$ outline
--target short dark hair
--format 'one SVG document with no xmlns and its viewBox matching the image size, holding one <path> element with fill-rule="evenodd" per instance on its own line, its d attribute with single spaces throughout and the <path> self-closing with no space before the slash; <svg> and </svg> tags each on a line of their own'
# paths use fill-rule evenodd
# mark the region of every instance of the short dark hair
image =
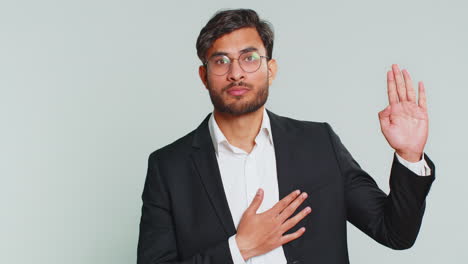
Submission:
<svg viewBox="0 0 468 264">
<path fill-rule="evenodd" d="M 256 29 L 260 37 L 267 52 L 267 55 L 271 60 L 272 56 L 274 37 L 274 33 L 271 24 L 265 20 L 261 20 L 256 12 L 250 9 L 233 9 L 229 10 L 218 11 L 201 30 L 196 43 L 197 55 L 203 63 L 207 62 L 205 57 L 207 51 L 217 39 L 226 34 L 242 28 L 251 27 Z"/>
</svg>

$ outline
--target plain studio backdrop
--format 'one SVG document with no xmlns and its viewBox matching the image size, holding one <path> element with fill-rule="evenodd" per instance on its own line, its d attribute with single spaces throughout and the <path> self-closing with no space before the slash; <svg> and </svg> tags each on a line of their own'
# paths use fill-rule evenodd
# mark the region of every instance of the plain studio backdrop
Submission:
<svg viewBox="0 0 468 264">
<path fill-rule="evenodd" d="M 276 35 L 273 55 L 279 66 L 278 76 L 271 87 L 267 107 L 275 113 L 298 119 L 329 122 L 361 166 L 372 175 L 382 189 L 388 193 L 388 178 L 393 152 L 381 133 L 377 113 L 387 105 L 386 72 L 394 62 L 408 69 L 415 84 L 422 79 L 426 84 L 430 122 L 430 132 L 426 151 L 436 164 L 436 180 L 428 197 L 425 217 L 416 244 L 409 250 L 395 251 L 380 245 L 349 224 L 348 237 L 351 263 L 464 263 L 468 257 L 466 246 L 468 232 L 466 154 L 468 88 L 464 77 L 468 69 L 468 5 L 466 1 L 255 1 L 208 1 L 204 2 L 152 1 L 47 1 L 1 1 L 0 6 L 0 253 L 0 263 L 89 264 L 120 264 L 135 263 L 142 194 L 149 154 L 193 130 L 212 109 L 208 94 L 198 77 L 199 60 L 196 55 L 195 42 L 200 30 L 217 10 L 225 8 L 252 8 L 273 24 Z"/>
</svg>

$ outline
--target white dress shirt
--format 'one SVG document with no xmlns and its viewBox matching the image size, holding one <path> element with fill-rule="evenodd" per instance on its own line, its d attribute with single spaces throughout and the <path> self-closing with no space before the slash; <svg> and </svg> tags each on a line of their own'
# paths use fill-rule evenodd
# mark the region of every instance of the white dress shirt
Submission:
<svg viewBox="0 0 468 264">
<path fill-rule="evenodd" d="M 235 227 L 237 228 L 243 213 L 250 204 L 258 189 L 261 188 L 264 190 L 264 199 L 257 213 L 263 212 L 269 209 L 278 202 L 279 192 L 277 179 L 276 162 L 273 138 L 272 136 L 270 122 L 267 112 L 264 110 L 262 122 L 260 130 L 255 139 L 255 144 L 253 150 L 249 153 L 230 144 L 220 129 L 214 118 L 214 114 L 211 115 L 209 122 L 209 130 L 214 146 L 224 189 Z M 287 263 L 283 249 L 281 246 L 265 254 L 253 257 L 245 262 L 240 252 L 235 239 L 235 234 L 229 238 L 229 245 L 234 264 L 283 264 Z M 422 176 L 430 175 L 430 169 L 423 158 L 421 161 L 413 163 L 406 161 L 397 154 L 397 160 L 416 174 Z"/>
</svg>

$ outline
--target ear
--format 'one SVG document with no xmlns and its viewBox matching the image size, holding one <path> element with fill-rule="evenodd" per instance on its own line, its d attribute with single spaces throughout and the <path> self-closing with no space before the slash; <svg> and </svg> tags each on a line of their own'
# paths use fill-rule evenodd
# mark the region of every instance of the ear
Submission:
<svg viewBox="0 0 468 264">
<path fill-rule="evenodd" d="M 271 85 L 276 76 L 277 72 L 277 63 L 275 59 L 270 59 L 267 64 L 268 68 L 269 76 L 269 85 Z"/>
<path fill-rule="evenodd" d="M 199 76 L 205 87 L 206 88 L 208 89 L 207 82 L 208 82 L 207 79 L 207 71 L 205 66 L 204 65 L 200 65 L 199 68 Z"/>
</svg>

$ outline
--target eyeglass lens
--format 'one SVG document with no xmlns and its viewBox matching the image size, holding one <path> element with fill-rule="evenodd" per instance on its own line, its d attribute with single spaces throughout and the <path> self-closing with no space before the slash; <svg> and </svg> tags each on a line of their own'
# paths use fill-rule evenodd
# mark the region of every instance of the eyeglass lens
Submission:
<svg viewBox="0 0 468 264">
<path fill-rule="evenodd" d="M 260 68 L 262 56 L 260 56 L 256 51 L 250 51 L 252 52 L 247 52 L 240 55 L 238 59 L 239 64 L 242 69 L 246 72 L 251 73 L 256 71 Z M 209 59 L 208 63 L 208 67 L 211 72 L 216 75 L 223 75 L 227 73 L 230 69 L 231 64 L 233 63 L 231 59 L 225 55 L 218 55 Z"/>
</svg>

